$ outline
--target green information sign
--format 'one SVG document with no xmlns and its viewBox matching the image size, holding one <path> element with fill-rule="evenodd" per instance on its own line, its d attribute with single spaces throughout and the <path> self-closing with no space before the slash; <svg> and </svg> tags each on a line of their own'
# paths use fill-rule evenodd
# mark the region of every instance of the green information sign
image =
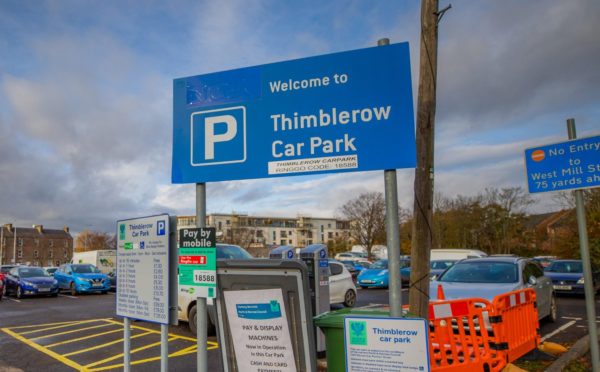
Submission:
<svg viewBox="0 0 600 372">
<path fill-rule="evenodd" d="M 179 284 L 182 291 L 196 295 L 195 297 L 216 298 L 216 232 L 215 228 L 186 228 L 179 231 Z"/>
</svg>

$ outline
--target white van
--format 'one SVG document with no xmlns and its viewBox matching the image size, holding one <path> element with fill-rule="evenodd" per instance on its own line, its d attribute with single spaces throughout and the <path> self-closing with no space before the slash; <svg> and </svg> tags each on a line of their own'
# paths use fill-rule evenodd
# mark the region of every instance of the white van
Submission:
<svg viewBox="0 0 600 372">
<path fill-rule="evenodd" d="M 439 260 L 458 260 L 470 258 L 479 258 L 489 256 L 484 252 L 479 250 L 471 249 L 442 249 L 432 249 L 430 252 L 430 261 Z"/>
</svg>

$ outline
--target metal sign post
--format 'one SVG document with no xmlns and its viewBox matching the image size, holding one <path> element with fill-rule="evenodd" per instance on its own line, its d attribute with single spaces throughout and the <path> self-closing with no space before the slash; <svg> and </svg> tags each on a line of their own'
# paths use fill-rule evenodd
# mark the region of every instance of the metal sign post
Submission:
<svg viewBox="0 0 600 372">
<path fill-rule="evenodd" d="M 197 297 L 196 303 L 197 305 L 197 320 L 196 324 L 197 328 L 197 372 L 207 372 L 207 351 L 206 347 L 207 343 L 207 315 L 208 317 L 207 300 L 205 297 Z M 206 227 L 206 183 L 196 183 L 196 227 Z"/>
<path fill-rule="evenodd" d="M 584 288 L 586 304 L 586 309 L 588 325 L 588 330 L 590 337 L 590 350 L 592 365 L 592 370 L 596 371 L 600 371 L 600 357 L 598 341 L 595 306 L 595 296 L 590 259 L 588 235 L 587 234 L 587 224 L 582 189 L 573 191 L 576 201 L 576 208 L 581 257 L 583 265 L 584 283 Z M 576 139 L 576 129 L 574 119 L 567 119 L 567 126 L 569 139 Z"/>
<path fill-rule="evenodd" d="M 384 171 L 385 191 L 386 215 L 387 246 L 389 262 L 389 293 L 390 317 L 402 317 L 402 285 L 400 273 L 400 247 L 397 188 L 397 173 L 395 169 L 389 169 Z M 385 38 L 378 41 L 378 46 L 382 46 L 389 45 L 389 39 Z"/>
</svg>

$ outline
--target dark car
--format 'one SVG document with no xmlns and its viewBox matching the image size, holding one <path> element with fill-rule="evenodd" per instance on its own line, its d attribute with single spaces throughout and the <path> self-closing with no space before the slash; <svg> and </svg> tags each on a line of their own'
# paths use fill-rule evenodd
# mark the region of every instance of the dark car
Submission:
<svg viewBox="0 0 600 372">
<path fill-rule="evenodd" d="M 4 284 L 3 288 L 1 289 L 0 294 L 5 295 L 6 293 L 6 276 L 10 270 L 11 269 L 17 266 L 18 265 L 0 265 L 0 279 Z"/>
<path fill-rule="evenodd" d="M 115 272 L 110 272 L 108 275 L 110 282 L 110 291 L 115 292 L 116 292 L 117 284 L 117 273 Z"/>
<path fill-rule="evenodd" d="M 30 295 L 46 295 L 57 296 L 58 292 L 58 282 L 53 278 L 41 267 L 35 267 L 19 266 L 11 269 L 6 277 L 6 294 L 12 294 L 18 298 Z"/>
<path fill-rule="evenodd" d="M 565 294 L 569 293 L 584 295 L 584 288 L 583 265 L 581 260 L 554 260 L 549 266 L 544 269 L 544 274 L 552 280 L 552 284 L 555 292 Z M 600 273 L 596 272 L 592 274 L 594 291 L 598 291 L 600 288 Z"/>
</svg>

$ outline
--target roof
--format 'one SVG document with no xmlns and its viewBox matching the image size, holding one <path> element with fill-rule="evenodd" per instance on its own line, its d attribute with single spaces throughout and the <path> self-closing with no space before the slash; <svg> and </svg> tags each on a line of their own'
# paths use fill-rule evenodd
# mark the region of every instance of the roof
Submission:
<svg viewBox="0 0 600 372">
<path fill-rule="evenodd" d="M 72 238 L 71 234 L 62 229 L 49 229 L 43 228 L 42 233 L 41 233 L 35 228 L 29 228 L 15 227 L 14 226 L 12 230 L 8 230 L 6 227 L 2 226 L 4 237 L 13 237 L 16 228 L 16 233 L 17 237 L 31 237 L 33 238 L 43 236 L 47 237 L 60 238 Z"/>
<path fill-rule="evenodd" d="M 486 257 L 476 258 L 471 258 L 463 260 L 460 261 L 462 262 L 497 262 L 516 263 L 521 260 L 523 260 L 526 258 L 515 256 L 490 256 Z"/>
</svg>

